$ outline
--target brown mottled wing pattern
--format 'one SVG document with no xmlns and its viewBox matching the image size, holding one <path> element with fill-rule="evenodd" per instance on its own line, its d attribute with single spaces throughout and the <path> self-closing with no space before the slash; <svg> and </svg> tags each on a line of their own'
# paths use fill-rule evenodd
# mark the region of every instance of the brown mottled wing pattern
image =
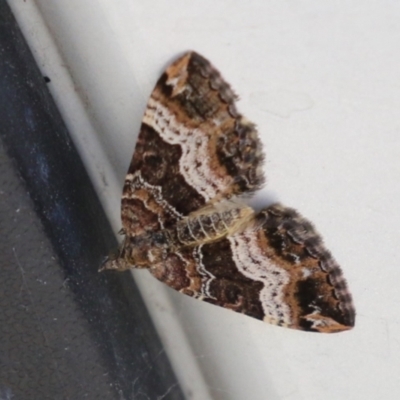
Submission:
<svg viewBox="0 0 400 400">
<path fill-rule="evenodd" d="M 122 270 L 130 268 L 148 268 L 154 276 L 176 290 L 199 299 L 278 325 L 310 331 L 325 332 L 338 332 L 354 327 L 355 313 L 351 298 L 339 267 L 325 247 L 313 226 L 294 210 L 278 205 L 271 206 L 255 215 L 251 208 L 236 204 L 232 197 L 258 189 L 265 179 L 262 172 L 263 152 L 255 127 L 238 113 L 235 106 L 235 96 L 229 86 L 207 60 L 193 52 L 188 52 L 170 65 L 160 78 L 148 102 L 134 154 L 125 182 L 122 200 L 122 220 L 126 237 L 117 254 L 107 260 L 101 269 Z"/>
<path fill-rule="evenodd" d="M 242 230 L 222 240 L 170 255 L 166 263 L 154 266 L 149 270 L 158 278 L 180 292 L 206 301 L 277 325 L 309 331 L 326 332 L 337 332 L 349 329 L 354 326 L 355 314 L 351 298 L 339 266 L 325 248 L 320 237 L 311 224 L 300 216 L 296 211 L 277 204 L 263 210 Z"/>
<path fill-rule="evenodd" d="M 145 232 L 154 231 L 173 225 L 179 219 L 200 208 L 208 202 L 258 189 L 264 180 L 262 169 L 263 155 L 257 133 L 253 125 L 237 112 L 235 105 L 235 95 L 216 69 L 205 58 L 194 52 L 188 52 L 168 67 L 157 83 L 148 102 L 133 158 L 124 185 L 122 201 L 122 219 L 125 235 L 133 237 Z"/>
</svg>

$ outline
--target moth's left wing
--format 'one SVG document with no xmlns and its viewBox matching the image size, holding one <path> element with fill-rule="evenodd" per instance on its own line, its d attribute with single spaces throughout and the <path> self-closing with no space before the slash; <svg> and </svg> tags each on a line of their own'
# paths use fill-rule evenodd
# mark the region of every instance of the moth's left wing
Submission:
<svg viewBox="0 0 400 400">
<path fill-rule="evenodd" d="M 236 109 L 236 98 L 229 85 L 207 59 L 194 52 L 188 52 L 171 64 L 164 72 L 158 81 L 147 104 L 134 154 L 126 178 L 122 196 L 121 213 L 124 230 L 127 236 L 134 237 L 150 231 L 154 232 L 174 224 L 183 217 L 213 201 L 257 190 L 264 181 L 262 166 L 264 158 L 261 143 L 254 125 L 244 118 Z"/>
<path fill-rule="evenodd" d="M 347 286 L 338 265 L 323 245 L 321 238 L 310 223 L 302 218 L 295 210 L 284 207 L 278 204 L 264 209 L 241 231 L 220 241 L 192 248 L 188 248 L 170 255 L 165 263 L 159 264 L 149 268 L 153 275 L 178 291 L 197 298 L 265 321 L 277 325 L 309 331 L 326 332 L 337 332 L 353 328 L 355 319 L 355 312 Z"/>
</svg>

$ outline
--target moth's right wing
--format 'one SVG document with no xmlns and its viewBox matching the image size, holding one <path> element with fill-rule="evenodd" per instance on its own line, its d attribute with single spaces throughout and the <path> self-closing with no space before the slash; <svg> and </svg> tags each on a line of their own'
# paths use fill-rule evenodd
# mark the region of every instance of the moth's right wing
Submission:
<svg viewBox="0 0 400 400">
<path fill-rule="evenodd" d="M 355 313 L 351 297 L 339 266 L 324 246 L 321 238 L 310 223 L 303 218 L 294 210 L 277 204 L 263 210 L 242 230 L 222 240 L 171 254 L 165 262 L 151 267 L 150 270 L 154 276 L 180 292 L 219 306 L 227 308 L 273 324 L 301 330 L 321 332 L 337 332 L 353 328 L 355 320 Z"/>
</svg>

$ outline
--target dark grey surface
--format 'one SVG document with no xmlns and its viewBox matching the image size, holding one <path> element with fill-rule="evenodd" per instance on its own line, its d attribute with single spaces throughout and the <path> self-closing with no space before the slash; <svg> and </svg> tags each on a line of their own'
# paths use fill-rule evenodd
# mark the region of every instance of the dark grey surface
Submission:
<svg viewBox="0 0 400 400">
<path fill-rule="evenodd" d="M 41 76 L 4 0 L 0 0 L 0 399 L 183 399 L 182 393 L 140 296 L 129 272 L 120 274 L 110 272 L 99 274 L 97 270 L 104 256 L 116 245 L 116 241 L 86 172 Z"/>
</svg>

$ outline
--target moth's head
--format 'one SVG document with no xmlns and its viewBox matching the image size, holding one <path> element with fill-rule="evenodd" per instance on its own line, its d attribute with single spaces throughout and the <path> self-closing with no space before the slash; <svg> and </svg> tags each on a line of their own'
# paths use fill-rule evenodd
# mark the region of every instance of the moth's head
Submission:
<svg viewBox="0 0 400 400">
<path fill-rule="evenodd" d="M 117 251 L 110 254 L 105 262 L 99 271 L 108 270 L 115 270 L 122 271 L 128 269 L 143 269 L 148 268 L 153 264 L 160 262 L 163 258 L 165 252 L 164 248 L 159 241 L 155 240 L 152 235 L 145 234 L 140 236 L 131 238 L 132 237 L 127 237 L 124 241 L 121 247 Z"/>
<path fill-rule="evenodd" d="M 132 266 L 128 264 L 124 258 L 120 256 L 120 250 L 118 250 L 109 254 L 109 255 L 100 267 L 99 272 L 101 272 L 105 270 L 112 270 L 123 271 L 132 268 Z"/>
</svg>

